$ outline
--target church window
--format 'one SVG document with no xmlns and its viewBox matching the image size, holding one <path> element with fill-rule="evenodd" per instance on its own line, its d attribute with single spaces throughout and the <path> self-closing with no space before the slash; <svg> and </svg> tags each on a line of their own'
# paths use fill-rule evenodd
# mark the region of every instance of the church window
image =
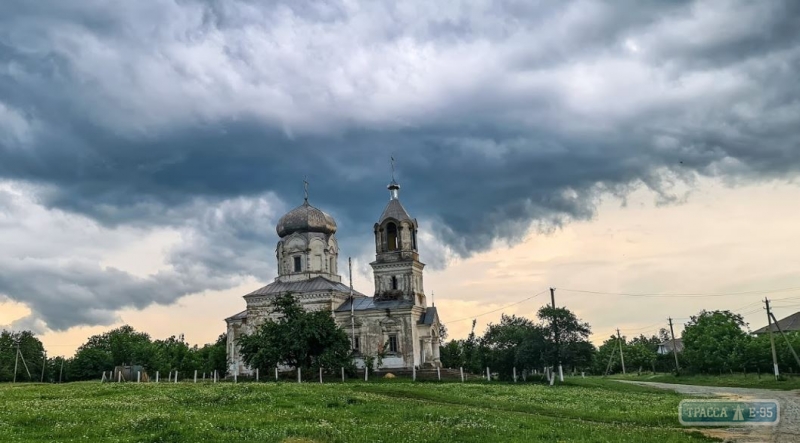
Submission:
<svg viewBox="0 0 800 443">
<path fill-rule="evenodd" d="M 332 256 L 329 261 L 329 271 L 330 273 L 334 273 L 335 272 L 334 267 L 334 259 Z"/>
<path fill-rule="evenodd" d="M 416 231 L 412 226 L 411 231 L 412 247 L 415 251 L 417 249 L 416 238 Z"/>
<path fill-rule="evenodd" d="M 392 276 L 392 288 L 393 290 L 397 290 L 398 288 L 398 281 L 396 276 Z"/>
<path fill-rule="evenodd" d="M 398 233 L 397 226 L 393 223 L 389 223 L 386 228 L 387 232 L 387 247 L 389 251 L 393 251 L 398 249 Z"/>
<path fill-rule="evenodd" d="M 353 351 L 355 352 L 359 352 L 360 350 L 360 341 L 358 336 L 355 336 L 353 342 Z"/>
<path fill-rule="evenodd" d="M 301 257 L 297 256 L 295 256 L 294 258 L 293 256 L 294 264 L 294 272 L 301 272 L 302 268 Z"/>
<path fill-rule="evenodd" d="M 397 336 L 396 334 L 392 334 L 388 336 L 388 352 L 395 353 L 399 352 L 398 351 L 398 343 Z"/>
</svg>

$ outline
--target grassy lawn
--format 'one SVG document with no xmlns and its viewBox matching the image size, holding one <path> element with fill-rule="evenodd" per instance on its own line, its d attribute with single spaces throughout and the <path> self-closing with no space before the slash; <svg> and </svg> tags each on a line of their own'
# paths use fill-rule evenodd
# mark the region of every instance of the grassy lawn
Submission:
<svg viewBox="0 0 800 443">
<path fill-rule="evenodd" d="M 0 442 L 44 441 L 183 442 L 213 441 L 218 442 L 444 442 L 529 442 L 533 441 L 638 442 L 646 441 L 675 442 L 709 440 L 680 426 L 677 420 L 677 405 L 682 397 L 675 394 L 605 381 L 581 381 L 554 387 L 530 384 L 478 383 L 368 383 L 354 382 L 343 384 L 284 383 L 154 384 L 103 384 L 92 382 L 57 385 L 36 384 L 0 385 Z"/>
<path fill-rule="evenodd" d="M 759 377 L 754 373 L 745 375 L 741 374 L 733 374 L 717 376 L 713 375 L 686 375 L 676 376 L 671 374 L 627 375 L 615 375 L 607 377 L 610 379 L 617 379 L 681 384 L 710 386 L 753 388 L 783 390 L 789 390 L 800 389 L 800 377 L 792 376 L 785 377 L 781 380 L 776 381 L 770 374 L 763 374 Z"/>
</svg>

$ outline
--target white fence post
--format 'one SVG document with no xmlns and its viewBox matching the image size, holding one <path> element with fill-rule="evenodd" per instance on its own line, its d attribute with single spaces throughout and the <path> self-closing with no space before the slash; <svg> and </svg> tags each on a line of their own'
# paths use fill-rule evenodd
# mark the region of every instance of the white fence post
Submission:
<svg viewBox="0 0 800 443">
<path fill-rule="evenodd" d="M 141 381 L 141 371 L 137 371 L 137 383 L 140 383 Z"/>
<path fill-rule="evenodd" d="M 322 385 L 323 381 L 323 373 L 321 366 L 319 369 L 319 381 Z"/>
<path fill-rule="evenodd" d="M 366 365 L 365 367 L 365 376 L 364 380 L 367 381 L 368 381 L 368 373 L 369 369 Z"/>
<path fill-rule="evenodd" d="M 345 382 L 345 372 L 343 367 L 341 367 L 341 374 L 342 382 Z"/>
<path fill-rule="evenodd" d="M 463 384 L 464 380 L 465 382 L 464 375 L 463 367 L 460 367 L 460 371 L 461 381 Z"/>
<path fill-rule="evenodd" d="M 260 381 L 259 380 L 259 368 L 256 368 L 256 382 Z"/>
<path fill-rule="evenodd" d="M 174 383 L 177 383 L 178 381 L 178 370 L 176 370 L 175 373 Z"/>
<path fill-rule="evenodd" d="M 300 383 L 301 383 L 301 370 L 298 366 L 297 371 L 297 382 Z"/>
<path fill-rule="evenodd" d="M 564 380 L 563 369 L 561 364 L 559 364 L 558 368 L 559 374 L 559 378 L 560 382 L 563 382 Z"/>
<path fill-rule="evenodd" d="M 416 381 L 416 366 L 412 365 L 412 381 Z"/>
<path fill-rule="evenodd" d="M 513 380 L 516 384 L 517 381 L 516 367 L 515 369 L 515 367 L 511 368 L 513 369 Z"/>
<path fill-rule="evenodd" d="M 437 377 L 438 381 L 441 381 L 441 376 L 440 367 L 437 366 Z"/>
<path fill-rule="evenodd" d="M 275 370 L 275 381 L 277 382 L 279 379 L 278 368 L 276 365 Z"/>
<path fill-rule="evenodd" d="M 234 383 L 238 383 L 238 367 L 237 370 L 234 371 Z"/>
<path fill-rule="evenodd" d="M 486 369 L 486 373 L 487 381 L 490 381 L 491 379 L 490 370 L 488 366 Z"/>
<path fill-rule="evenodd" d="M 121 383 L 122 379 L 122 371 L 119 371 L 118 374 L 118 382 Z"/>
<path fill-rule="evenodd" d="M 156 383 L 159 383 L 159 371 L 156 371 Z"/>
<path fill-rule="evenodd" d="M 195 370 L 194 371 L 194 383 L 197 383 L 197 372 L 199 371 Z"/>
</svg>

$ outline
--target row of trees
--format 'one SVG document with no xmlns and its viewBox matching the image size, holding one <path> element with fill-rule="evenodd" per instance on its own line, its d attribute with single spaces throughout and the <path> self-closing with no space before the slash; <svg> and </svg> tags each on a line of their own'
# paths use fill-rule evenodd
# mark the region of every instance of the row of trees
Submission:
<svg viewBox="0 0 800 443">
<path fill-rule="evenodd" d="M 475 323 L 467 339 L 449 341 L 439 350 L 444 367 L 461 368 L 473 373 L 482 373 L 487 366 L 504 378 L 510 378 L 513 370 L 533 370 L 561 363 L 566 371 L 583 371 L 594 374 L 616 373 L 622 371 L 621 348 L 628 372 L 654 371 L 665 372 L 675 369 L 674 355 L 657 353 L 658 346 L 671 338 L 664 328 L 657 335 L 628 338 L 611 336 L 597 348 L 588 341 L 591 331 L 590 326 L 567 309 L 545 306 L 538 310 L 536 321 L 522 317 L 503 315 L 499 323 L 489 325 L 482 336 L 475 335 Z M 176 370 L 187 375 L 194 371 L 227 373 L 226 334 L 220 335 L 215 343 L 201 347 L 188 345 L 180 336 L 157 341 L 127 325 L 108 332 L 90 337 L 71 359 L 47 358 L 41 341 L 28 331 L 0 333 L 0 381 L 13 381 L 15 362 L 17 380 L 79 380 L 96 379 L 100 373 L 122 364 L 142 365 L 153 375 L 158 370 L 163 374 Z M 350 339 L 345 331 L 337 326 L 330 313 L 323 311 L 306 312 L 290 293 L 275 300 L 274 307 L 279 319 L 266 322 L 251 335 L 240 337 L 239 344 L 243 359 L 249 367 L 268 371 L 280 364 L 303 369 L 305 373 L 314 373 L 320 368 L 343 368 L 352 373 L 354 369 Z M 682 336 L 684 349 L 678 356 L 681 369 L 688 372 L 703 373 L 772 371 L 771 347 L 768 335 L 756 336 L 749 334 L 741 316 L 727 311 L 702 311 L 686 324 Z M 779 361 L 784 368 L 800 370 L 790 349 L 800 350 L 800 334 L 790 333 L 787 338 L 777 337 L 775 343 Z M 363 358 L 380 360 L 381 354 Z"/>
<path fill-rule="evenodd" d="M 173 336 L 163 340 L 152 340 L 149 335 L 126 325 L 108 332 L 90 337 L 84 344 L 80 346 L 73 357 L 68 359 L 56 358 L 48 358 L 45 362 L 44 345 L 29 330 L 15 333 L 4 331 L 0 334 L 0 382 L 13 380 L 15 364 L 17 368 L 16 380 L 35 380 L 56 381 L 60 379 L 66 381 L 97 379 L 102 372 L 110 370 L 119 365 L 142 365 L 151 375 L 158 371 L 164 374 L 176 370 L 188 375 L 195 370 L 211 373 L 215 370 L 224 375 L 226 369 L 226 334 L 220 335 L 215 343 L 202 346 L 191 346 L 180 337 Z M 17 358 L 17 342 L 19 345 L 20 359 Z"/>
<path fill-rule="evenodd" d="M 447 367 L 463 367 L 470 372 L 479 373 L 489 367 L 503 378 L 511 377 L 512 369 L 525 370 L 541 369 L 546 366 L 556 366 L 560 360 L 566 371 L 576 370 L 598 375 L 622 372 L 621 349 L 627 372 L 668 372 L 677 370 L 673 353 L 661 354 L 657 352 L 660 344 L 670 340 L 670 333 L 662 328 L 657 335 L 648 336 L 642 335 L 634 338 L 610 336 L 596 349 L 589 341 L 590 327 L 567 309 L 545 306 L 538 311 L 536 321 L 521 317 L 503 315 L 499 323 L 489 325 L 482 336 L 476 336 L 474 326 L 467 339 L 449 341 L 441 350 L 442 364 Z M 682 335 L 683 351 L 678 353 L 678 363 L 682 372 L 713 374 L 735 372 L 772 372 L 771 346 L 768 334 L 756 336 L 749 333 L 742 316 L 728 311 L 702 311 L 686 324 Z M 789 371 L 800 370 L 791 349 L 800 352 L 800 333 L 787 333 L 786 338 L 775 336 L 775 346 L 779 364 Z"/>
<path fill-rule="evenodd" d="M 522 317 L 502 315 L 500 323 L 489 325 L 482 337 L 475 336 L 475 321 L 467 339 L 450 341 L 439 350 L 443 366 L 453 368 L 462 367 L 469 372 L 480 373 L 488 367 L 499 374 L 501 378 L 510 378 L 514 367 L 517 371 L 541 369 L 545 366 L 555 366 L 560 361 L 565 369 L 588 370 L 592 365 L 595 348 L 588 340 L 591 333 L 590 325 L 580 319 L 568 309 L 544 306 L 537 313 L 538 322 Z"/>
</svg>

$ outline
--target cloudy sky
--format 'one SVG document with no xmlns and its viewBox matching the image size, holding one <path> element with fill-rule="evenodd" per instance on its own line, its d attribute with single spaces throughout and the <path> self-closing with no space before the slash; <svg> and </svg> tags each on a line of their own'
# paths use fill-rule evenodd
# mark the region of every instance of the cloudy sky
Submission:
<svg viewBox="0 0 800 443">
<path fill-rule="evenodd" d="M 160 337 L 183 333 L 193 343 L 209 342 L 225 329 L 222 319 L 243 309 L 242 295 L 274 279 L 275 221 L 302 201 L 302 177 L 309 177 L 311 202 L 337 217 L 343 270 L 348 256 L 354 256 L 356 288 L 371 293 L 372 226 L 386 203 L 390 154 L 395 156 L 403 203 L 420 222 L 422 258 L 428 264 L 425 283 L 453 337 L 464 336 L 477 315 L 479 330 L 504 312 L 532 316 L 555 286 L 558 301 L 592 324 L 598 341 L 618 327 L 627 335 L 656 332 L 670 315 L 682 322 L 703 308 L 738 310 L 755 329 L 765 322 L 759 299 L 774 298 L 778 317 L 800 310 L 800 83 L 800 3 L 792 1 L 580 1 L 546 2 L 522 1 L 407 2 L 195 0 L 108 1 L 8 0 L 0 3 L 0 326 L 36 330 L 54 354 L 69 354 L 90 335 L 126 323 Z"/>
</svg>

